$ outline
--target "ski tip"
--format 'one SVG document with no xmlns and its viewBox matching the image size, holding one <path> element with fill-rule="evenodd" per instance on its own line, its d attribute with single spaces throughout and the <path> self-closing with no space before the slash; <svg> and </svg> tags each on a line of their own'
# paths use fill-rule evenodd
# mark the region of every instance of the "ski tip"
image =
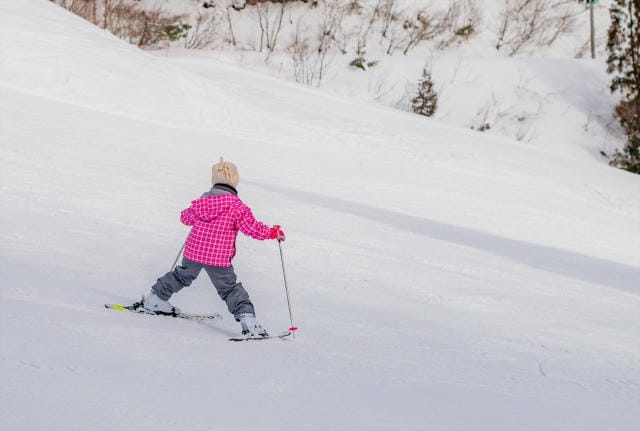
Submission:
<svg viewBox="0 0 640 431">
<path fill-rule="evenodd" d="M 293 326 L 287 329 L 289 330 L 287 331 L 294 332 L 298 330 L 298 327 Z"/>
</svg>

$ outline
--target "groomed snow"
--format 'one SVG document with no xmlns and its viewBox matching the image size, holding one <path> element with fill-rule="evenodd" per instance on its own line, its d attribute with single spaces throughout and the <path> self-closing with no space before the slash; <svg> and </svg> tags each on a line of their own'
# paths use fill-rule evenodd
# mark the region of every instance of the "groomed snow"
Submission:
<svg viewBox="0 0 640 431">
<path fill-rule="evenodd" d="M 7 430 L 431 430 L 637 430 L 640 383 L 640 183 L 637 177 L 587 157 L 572 157 L 577 148 L 558 138 L 557 147 L 568 146 L 565 153 L 485 135 L 369 103 L 359 102 L 271 78 L 215 60 L 150 55 L 120 41 L 45 0 L 0 1 L 0 202 L 0 304 L 0 429 Z M 240 330 L 204 276 L 171 300 L 185 311 L 225 313 L 222 323 L 208 324 L 120 313 L 101 308 L 105 302 L 125 303 L 136 300 L 170 266 L 188 230 L 177 222 L 178 212 L 209 187 L 210 166 L 221 154 L 238 164 L 241 176 L 240 195 L 260 220 L 283 225 L 288 240 L 283 245 L 295 322 L 301 328 L 295 340 L 237 344 L 225 340 Z M 235 269 L 253 298 L 261 322 L 275 332 L 290 325 L 277 244 L 239 237 Z M 559 138 L 570 133 L 558 122 L 552 124 Z"/>
</svg>

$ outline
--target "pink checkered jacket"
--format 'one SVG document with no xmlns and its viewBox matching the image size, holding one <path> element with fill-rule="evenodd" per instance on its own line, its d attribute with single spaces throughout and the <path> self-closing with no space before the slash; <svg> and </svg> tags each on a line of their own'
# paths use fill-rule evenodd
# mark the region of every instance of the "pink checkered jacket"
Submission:
<svg viewBox="0 0 640 431">
<path fill-rule="evenodd" d="M 237 195 L 235 189 L 229 186 L 218 184 L 200 198 L 192 202 L 190 207 L 182 211 L 180 219 L 183 224 L 192 227 L 185 244 L 184 258 L 204 264 L 221 267 L 232 267 L 231 261 L 236 253 L 235 243 L 238 231 L 259 240 L 275 238 L 274 233 L 270 227 L 255 219 L 249 207 L 244 204 Z"/>
</svg>

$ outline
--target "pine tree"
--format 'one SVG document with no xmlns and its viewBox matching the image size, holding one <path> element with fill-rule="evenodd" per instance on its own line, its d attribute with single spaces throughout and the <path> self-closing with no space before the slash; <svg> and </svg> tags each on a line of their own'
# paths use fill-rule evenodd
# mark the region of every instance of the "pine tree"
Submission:
<svg viewBox="0 0 640 431">
<path fill-rule="evenodd" d="M 614 166 L 636 173 L 640 173 L 640 33 L 638 28 L 640 24 L 640 0 L 615 0 L 610 9 L 611 25 L 608 34 L 607 51 L 608 49 L 607 70 L 613 76 L 611 87 L 612 93 L 620 92 L 622 99 L 615 109 L 615 114 L 618 118 L 627 138 L 627 142 L 622 151 L 617 151 L 611 163 Z"/>
<path fill-rule="evenodd" d="M 433 83 L 430 71 L 426 66 L 423 70 L 421 79 L 418 82 L 417 96 L 412 99 L 412 106 L 413 112 L 425 116 L 430 117 L 437 111 L 438 96 L 436 92 L 433 88 Z"/>
</svg>

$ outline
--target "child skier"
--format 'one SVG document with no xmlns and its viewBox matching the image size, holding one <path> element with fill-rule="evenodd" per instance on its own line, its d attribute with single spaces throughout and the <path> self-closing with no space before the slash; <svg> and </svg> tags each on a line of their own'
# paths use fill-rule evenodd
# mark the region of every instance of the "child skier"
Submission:
<svg viewBox="0 0 640 431">
<path fill-rule="evenodd" d="M 220 157 L 220 162 L 212 166 L 212 188 L 198 199 L 194 200 L 189 208 L 182 211 L 180 219 L 183 224 L 192 227 L 185 244 L 182 264 L 158 279 L 147 296 L 143 300 L 145 309 L 156 314 L 172 314 L 180 311 L 167 301 L 175 293 L 192 283 L 204 268 L 221 298 L 225 301 L 229 311 L 241 325 L 243 335 L 267 337 L 268 333 L 256 319 L 253 305 L 246 290 L 237 280 L 231 262 L 236 253 L 235 242 L 238 231 L 259 240 L 272 239 L 284 241 L 285 235 L 278 225 L 270 227 L 255 219 L 249 207 L 244 204 L 237 195 L 239 176 L 236 166 Z"/>
</svg>

